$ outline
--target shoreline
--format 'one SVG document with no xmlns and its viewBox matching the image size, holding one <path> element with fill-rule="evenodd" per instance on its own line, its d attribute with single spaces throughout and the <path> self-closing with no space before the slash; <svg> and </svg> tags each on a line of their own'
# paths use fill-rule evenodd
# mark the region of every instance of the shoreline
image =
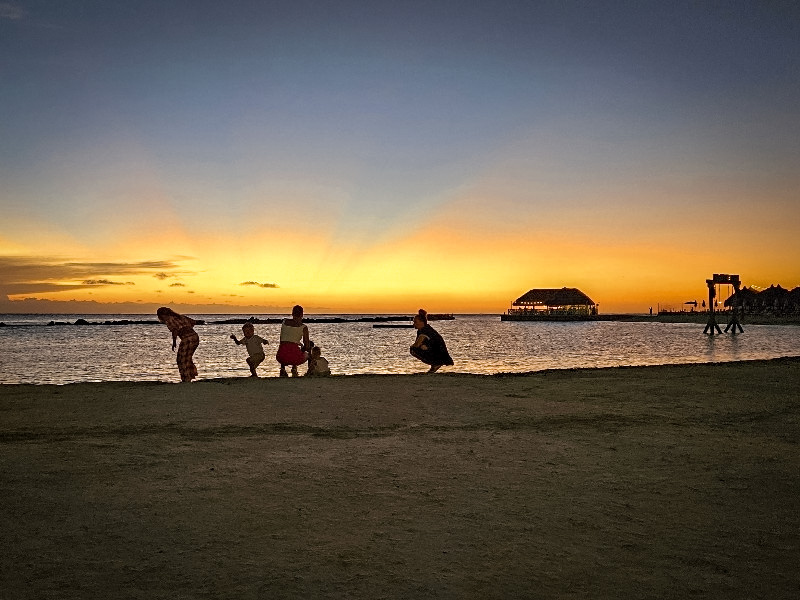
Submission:
<svg viewBox="0 0 800 600">
<path fill-rule="evenodd" d="M 408 378 L 429 377 L 438 378 L 442 377 L 455 378 L 461 377 L 476 378 L 492 378 L 525 377 L 555 373 L 577 373 L 585 371 L 606 371 L 636 369 L 654 369 L 672 367 L 710 366 L 732 364 L 755 364 L 797 360 L 800 364 L 800 355 L 787 355 L 770 358 L 725 360 L 709 362 L 683 362 L 640 365 L 623 365 L 549 368 L 525 371 L 506 371 L 494 373 L 480 373 L 439 371 L 433 374 L 423 371 L 411 373 L 359 373 L 343 374 L 335 373 L 325 377 L 306 377 L 302 375 L 298 377 L 281 378 L 276 375 L 261 375 L 256 378 L 244 374 L 240 376 L 199 378 L 191 382 L 192 385 L 211 383 L 219 383 L 228 384 L 244 380 L 252 382 L 286 379 L 291 380 L 338 380 L 352 378 Z M 0 388 L 19 386 L 44 387 L 50 386 L 57 387 L 88 385 L 123 384 L 164 385 L 186 385 L 177 378 L 169 381 L 155 379 L 141 380 L 118 380 L 80 381 L 61 383 L 12 383 L 0 382 Z"/>
<path fill-rule="evenodd" d="M 308 380 L 228 378 L 177 386 L 156 381 L 0 386 L 0 521 L 4 534 L 0 571 L 5 597 L 290 598 L 398 598 L 621 597 L 790 598 L 800 586 L 796 564 L 800 551 L 800 357 L 738 362 L 556 370 L 492 375 L 352 375 Z"/>
</svg>

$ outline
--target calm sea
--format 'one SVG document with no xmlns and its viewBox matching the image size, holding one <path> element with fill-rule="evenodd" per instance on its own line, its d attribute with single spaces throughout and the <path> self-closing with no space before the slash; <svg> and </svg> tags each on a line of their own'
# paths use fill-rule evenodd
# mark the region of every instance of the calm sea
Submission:
<svg viewBox="0 0 800 600">
<path fill-rule="evenodd" d="M 502 322 L 498 315 L 456 315 L 456 320 L 432 322 L 445 339 L 456 365 L 441 371 L 486 374 L 572 368 L 718 362 L 800 355 L 800 328 L 789 326 L 766 326 L 746 325 L 744 334 L 709 336 L 703 334 L 703 325 L 687 324 L 604 322 L 560 323 Z M 155 319 L 149 315 L 0 315 L 0 321 L 10 326 L 0 328 L 0 383 L 65 383 L 95 381 L 179 381 L 169 330 L 161 324 L 139 324 L 82 326 L 68 325 L 46 326 L 52 320 L 73 323 L 80 318 L 93 322 L 127 319 L 137 321 Z M 407 351 L 415 336 L 414 329 L 374 328 L 370 322 L 309 323 L 310 336 L 322 349 L 334 374 L 416 373 L 426 370 L 426 366 L 412 358 Z M 209 323 L 195 327 L 202 341 L 194 357 L 202 379 L 247 376 L 246 350 L 229 339 L 231 334 L 241 337 L 241 325 Z M 265 362 L 258 368 L 261 376 L 276 377 L 279 369 L 274 358 L 280 325 L 256 324 L 256 333 L 270 341 Z M 190 315 L 210 323 L 243 315 Z M 351 320 L 358 315 L 337 315 Z M 278 315 L 256 315 L 259 319 Z"/>
</svg>

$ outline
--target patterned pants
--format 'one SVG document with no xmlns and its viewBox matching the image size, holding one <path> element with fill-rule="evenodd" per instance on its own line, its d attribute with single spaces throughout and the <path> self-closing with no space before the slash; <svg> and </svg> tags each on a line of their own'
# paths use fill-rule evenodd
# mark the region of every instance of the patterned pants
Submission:
<svg viewBox="0 0 800 600">
<path fill-rule="evenodd" d="M 198 376 L 197 369 L 192 359 L 192 355 L 199 345 L 199 337 L 196 332 L 193 332 L 181 338 L 177 353 L 177 363 L 182 382 L 189 382 Z"/>
</svg>

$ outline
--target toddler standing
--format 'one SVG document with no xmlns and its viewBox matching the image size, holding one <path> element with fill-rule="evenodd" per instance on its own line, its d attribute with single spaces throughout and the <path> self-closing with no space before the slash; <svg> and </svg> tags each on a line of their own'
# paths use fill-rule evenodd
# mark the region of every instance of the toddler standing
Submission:
<svg viewBox="0 0 800 600">
<path fill-rule="evenodd" d="M 250 323 L 245 323 L 242 327 L 244 337 L 239 341 L 234 334 L 230 336 L 238 345 L 245 344 L 249 355 L 246 361 L 250 368 L 252 377 L 257 377 L 256 368 L 260 363 L 264 361 L 265 357 L 263 346 L 267 341 L 255 334 L 253 325 Z"/>
</svg>

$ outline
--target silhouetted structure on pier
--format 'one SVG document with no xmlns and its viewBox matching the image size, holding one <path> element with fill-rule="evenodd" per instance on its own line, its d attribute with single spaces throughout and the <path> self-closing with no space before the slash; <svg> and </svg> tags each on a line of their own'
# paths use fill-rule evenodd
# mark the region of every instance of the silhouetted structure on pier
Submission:
<svg viewBox="0 0 800 600">
<path fill-rule="evenodd" d="M 585 294 L 576 288 L 563 288 L 532 289 L 514 301 L 507 313 L 501 316 L 501 320 L 589 320 L 598 315 L 598 305 Z"/>
<path fill-rule="evenodd" d="M 741 284 L 739 275 L 719 274 L 714 274 L 712 278 L 706 280 L 709 292 L 709 316 L 704 332 L 713 336 L 715 332 L 720 334 L 723 333 L 716 321 L 715 312 L 716 285 L 729 285 L 733 286 L 735 293 L 739 292 Z M 734 302 L 732 308 L 729 322 L 725 329 L 726 334 L 730 329 L 735 334 L 744 330 L 738 320 L 738 303 Z"/>
</svg>

